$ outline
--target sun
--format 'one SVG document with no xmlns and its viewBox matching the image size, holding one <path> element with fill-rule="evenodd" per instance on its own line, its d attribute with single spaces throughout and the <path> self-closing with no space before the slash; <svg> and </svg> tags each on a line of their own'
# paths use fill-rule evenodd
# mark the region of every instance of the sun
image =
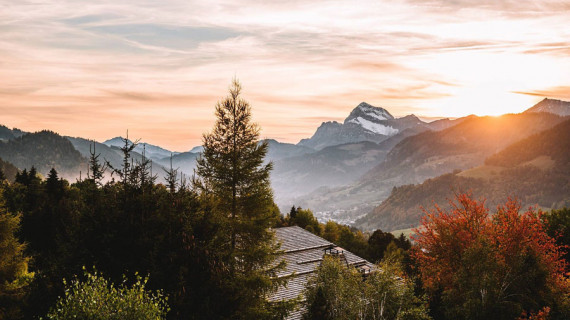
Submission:
<svg viewBox="0 0 570 320">
<path fill-rule="evenodd" d="M 491 83 L 487 86 L 455 88 L 453 93 L 450 97 L 439 100 L 430 108 L 434 114 L 444 115 L 448 117 L 461 117 L 473 114 L 479 116 L 498 116 L 510 113 L 518 113 L 522 112 L 536 103 L 540 98 L 522 94 L 514 93 L 504 88 L 501 88 L 495 84 Z"/>
</svg>

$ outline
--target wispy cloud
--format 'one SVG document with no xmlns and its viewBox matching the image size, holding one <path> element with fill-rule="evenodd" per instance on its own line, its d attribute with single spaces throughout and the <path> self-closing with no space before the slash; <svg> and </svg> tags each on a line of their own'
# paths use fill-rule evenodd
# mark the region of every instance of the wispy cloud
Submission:
<svg viewBox="0 0 570 320">
<path fill-rule="evenodd" d="M 0 87 L 0 107 L 4 124 L 30 130 L 48 128 L 67 134 L 102 139 L 121 134 L 128 128 L 145 139 L 174 149 L 183 150 L 200 143 L 200 137 L 213 123 L 213 106 L 226 92 L 231 78 L 236 76 L 243 82 L 245 98 L 252 103 L 255 120 L 260 122 L 265 137 L 286 137 L 289 143 L 311 135 L 320 122 L 329 119 L 343 119 L 354 106 L 363 100 L 387 108 L 398 117 L 412 112 L 429 116 L 454 116 L 495 111 L 499 105 L 508 112 L 526 109 L 542 95 L 567 99 L 570 80 L 569 44 L 570 32 L 564 26 L 570 18 L 570 4 L 566 1 L 499 1 L 403 0 L 381 1 L 307 1 L 293 0 L 270 2 L 253 0 L 231 1 L 146 0 L 104 1 L 9 1 L 3 3 L 0 12 L 0 77 L 5 80 Z"/>
<path fill-rule="evenodd" d="M 570 100 L 570 86 L 560 86 L 554 87 L 544 89 L 540 89 L 532 91 L 516 91 L 512 93 L 541 97 L 548 97 L 557 99 Z"/>
</svg>

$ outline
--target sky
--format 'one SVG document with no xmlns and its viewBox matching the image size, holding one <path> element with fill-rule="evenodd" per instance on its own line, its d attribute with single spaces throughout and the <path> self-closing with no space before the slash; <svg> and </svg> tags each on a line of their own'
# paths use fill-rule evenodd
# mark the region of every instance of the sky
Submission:
<svg viewBox="0 0 570 320">
<path fill-rule="evenodd" d="M 261 137 L 292 143 L 311 136 L 322 121 L 341 121 L 362 101 L 385 108 L 397 117 L 413 113 L 426 119 L 521 112 L 546 97 L 570 101 L 570 1 L 486 0 L 437 0 L 265 1 L 251 0 L 217 1 L 167 0 L 155 1 L 133 0 L 95 1 L 72 0 L 52 1 L 0 0 L 0 124 L 28 131 L 50 129 L 63 135 L 76 136 L 102 141 L 129 132 L 130 136 L 180 152 L 200 144 L 202 134 L 213 128 L 215 103 L 225 97 L 232 79 L 237 77 L 243 86 L 243 96 L 252 106 L 253 119 L 262 127 Z"/>
</svg>

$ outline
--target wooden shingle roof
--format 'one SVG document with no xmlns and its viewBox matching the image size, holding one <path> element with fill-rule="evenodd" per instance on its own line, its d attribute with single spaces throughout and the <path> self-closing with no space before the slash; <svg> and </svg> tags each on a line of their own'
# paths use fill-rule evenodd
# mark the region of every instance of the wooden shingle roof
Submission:
<svg viewBox="0 0 570 320">
<path fill-rule="evenodd" d="M 277 274 L 277 277 L 288 277 L 287 284 L 279 288 L 273 295 L 269 297 L 269 301 L 278 301 L 287 300 L 302 296 L 306 284 L 312 275 L 320 265 L 327 249 L 336 248 L 342 251 L 347 262 L 350 266 L 367 267 L 374 270 L 374 265 L 362 258 L 357 256 L 314 234 L 297 226 L 274 229 L 277 240 L 281 245 L 282 254 L 279 261 L 286 260 L 286 267 Z M 299 309 L 290 314 L 287 319 L 302 319 L 303 310 Z"/>
</svg>

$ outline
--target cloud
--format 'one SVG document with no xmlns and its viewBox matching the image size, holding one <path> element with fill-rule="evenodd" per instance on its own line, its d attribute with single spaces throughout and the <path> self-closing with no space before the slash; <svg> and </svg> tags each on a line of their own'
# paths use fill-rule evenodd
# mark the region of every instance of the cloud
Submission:
<svg viewBox="0 0 570 320">
<path fill-rule="evenodd" d="M 504 93 L 521 92 L 528 94 L 552 93 L 553 97 L 566 98 L 570 74 L 568 33 L 563 27 L 570 18 L 568 1 L 540 1 L 362 0 L 356 5 L 351 1 L 272 1 L 247 0 L 235 1 L 150 0 L 98 1 L 8 1 L 0 12 L 0 77 L 5 80 L 0 89 L 0 104 L 5 124 L 23 126 L 29 129 L 48 129 L 95 138 L 112 133 L 118 136 L 128 127 L 147 140 L 156 139 L 179 151 L 199 143 L 200 135 L 212 125 L 213 105 L 226 94 L 231 79 L 236 75 L 244 84 L 244 96 L 252 105 L 255 119 L 269 137 L 290 137 L 289 142 L 311 135 L 322 120 L 342 120 L 361 101 L 388 108 L 392 114 L 400 116 L 410 113 L 446 116 L 459 103 L 468 105 L 485 104 Z M 511 104 L 523 101 L 507 96 L 500 103 Z"/>
<path fill-rule="evenodd" d="M 567 1 L 555 0 L 543 0 L 539 1 L 533 0 L 503 0 L 499 1 L 493 0 L 463 0 L 459 1 L 455 0 L 405 0 L 407 3 L 420 6 L 432 11 L 448 13 L 453 12 L 457 13 L 458 10 L 466 11 L 467 10 L 476 10 L 499 13 L 504 16 L 511 17 L 521 17 L 538 16 L 548 14 L 558 13 L 570 10 L 570 5 Z"/>
<path fill-rule="evenodd" d="M 177 50 L 185 50 L 195 48 L 202 42 L 212 42 L 219 41 L 239 36 L 241 34 L 233 30 L 225 28 L 176 26 L 174 25 L 148 24 L 113 24 L 111 25 L 103 25 L 88 27 L 84 27 L 84 29 L 99 34 L 117 36 L 129 41 L 152 47 L 160 47 Z"/>
<path fill-rule="evenodd" d="M 553 87 L 540 90 L 528 91 L 513 91 L 513 93 L 534 96 L 549 98 L 559 99 L 566 100 L 570 100 L 570 86 L 556 86 L 558 87 Z"/>
<path fill-rule="evenodd" d="M 558 56 L 562 58 L 567 58 L 570 54 L 570 42 L 556 42 L 552 43 L 548 43 L 536 44 L 531 46 L 522 52 L 526 54 L 543 55 L 547 54 L 549 55 Z"/>
</svg>

